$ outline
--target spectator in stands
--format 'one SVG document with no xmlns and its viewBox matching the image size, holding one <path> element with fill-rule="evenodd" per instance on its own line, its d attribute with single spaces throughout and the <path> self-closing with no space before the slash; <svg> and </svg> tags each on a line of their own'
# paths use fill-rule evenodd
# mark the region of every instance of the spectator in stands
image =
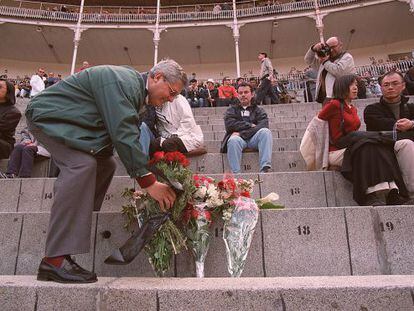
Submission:
<svg viewBox="0 0 414 311">
<path fill-rule="evenodd" d="M 291 101 L 291 97 L 288 92 L 286 88 L 283 83 L 281 83 L 275 78 L 273 78 L 271 82 L 273 91 L 276 96 L 277 99 L 276 104 L 280 104 L 280 103 L 284 104 L 292 102 Z M 270 102 L 270 97 L 269 99 L 268 97 L 264 99 L 267 100 Z"/>
<path fill-rule="evenodd" d="M 6 173 L 0 173 L 0 177 L 5 178 L 13 178 L 17 177 L 22 178 L 27 178 L 31 177 L 34 161 L 36 156 L 40 156 L 42 157 L 49 158 L 50 156 L 49 152 L 42 146 L 38 142 L 26 127 L 25 129 L 21 131 L 21 142 L 15 145 L 10 157 L 8 164 Z"/>
<path fill-rule="evenodd" d="M 53 85 L 59 81 L 58 77 L 55 77 L 55 74 L 52 72 L 50 72 L 46 80 L 45 84 L 45 88 L 47 88 Z"/>
<path fill-rule="evenodd" d="M 369 82 L 369 88 L 371 92 L 372 95 L 377 96 L 381 96 L 382 94 L 381 88 L 378 82 L 378 80 L 374 79 L 373 79 Z"/>
<path fill-rule="evenodd" d="M 237 91 L 239 85 L 245 82 L 244 78 L 242 77 L 240 77 L 236 79 L 236 82 L 235 87 Z"/>
<path fill-rule="evenodd" d="M 220 13 L 222 10 L 222 8 L 220 4 L 218 2 L 213 8 L 213 13 Z"/>
<path fill-rule="evenodd" d="M 15 106 L 15 92 L 14 85 L 8 81 L 0 78 L 0 159 L 7 159 L 12 151 L 15 143 L 14 134 L 15 134 L 15 130 L 21 118 L 21 114 Z"/>
<path fill-rule="evenodd" d="M 203 107 L 205 106 L 205 102 L 204 93 L 199 89 L 198 82 L 196 79 L 191 79 L 187 90 L 187 100 L 191 107 L 195 108 L 199 107 Z"/>
<path fill-rule="evenodd" d="M 36 74 L 31 77 L 30 82 L 31 89 L 30 94 L 30 98 L 34 97 L 35 96 L 45 89 L 45 84 L 43 79 L 45 72 L 43 68 L 39 68 Z"/>
<path fill-rule="evenodd" d="M 190 107 L 184 96 L 179 95 L 171 102 L 166 102 L 160 107 L 153 107 L 149 106 L 147 109 L 147 114 L 143 122 L 140 127 L 141 132 L 140 137 L 140 142 L 143 149 L 144 153 L 151 155 L 157 151 L 163 151 L 167 152 L 178 151 L 182 153 L 187 153 L 202 147 L 204 140 L 202 131 L 199 125 L 197 125 Z"/>
<path fill-rule="evenodd" d="M 30 82 L 30 80 L 25 78 L 24 80 L 19 83 L 19 88 L 20 92 L 19 93 L 19 97 L 24 98 L 29 97 L 31 89 Z"/>
<path fill-rule="evenodd" d="M 336 79 L 333 88 L 334 99 L 329 100 L 317 116 L 321 119 L 329 122 L 329 166 L 341 167 L 342 174 L 353 183 L 353 198 L 359 205 L 390 205 L 403 204 L 408 201 L 406 188 L 396 159 L 391 145 L 379 135 L 364 135 L 365 132 L 358 132 L 361 123 L 357 113 L 357 109 L 352 105 L 352 100 L 356 98 L 358 93 L 356 75 L 345 75 Z M 380 195 L 387 193 L 385 202 Z"/>
<path fill-rule="evenodd" d="M 79 72 L 91 67 L 91 66 L 88 61 L 83 61 L 82 65 L 78 70 L 77 72 Z"/>
<path fill-rule="evenodd" d="M 213 79 L 209 79 L 207 80 L 206 93 L 206 100 L 208 104 L 208 106 L 215 107 L 217 103 L 219 97 L 218 96 L 218 90 L 215 86 L 215 83 Z"/>
<path fill-rule="evenodd" d="M 350 74 L 355 72 L 355 67 L 353 58 L 351 54 L 343 50 L 343 44 L 338 37 L 331 37 L 325 43 L 317 43 L 311 46 L 304 58 L 306 63 L 318 71 L 316 86 L 316 102 L 323 103 L 333 97 L 333 87 L 335 79 L 343 75 Z"/>
<path fill-rule="evenodd" d="M 359 99 L 366 99 L 367 97 L 367 91 L 366 84 L 366 80 L 362 78 L 359 76 L 356 77 L 357 81 L 358 92 L 357 97 Z"/>
<path fill-rule="evenodd" d="M 405 86 L 404 80 L 402 74 L 394 71 L 390 71 L 383 76 L 381 80 L 381 86 L 383 95 L 378 103 L 372 104 L 367 106 L 364 111 L 364 120 L 368 131 L 392 131 L 396 128 L 398 141 L 395 142 L 394 149 L 407 189 L 411 198 L 414 198 L 414 120 L 414 104 L 410 104 L 407 97 L 402 96 Z"/>
<path fill-rule="evenodd" d="M 232 10 L 232 7 L 226 2 L 221 5 L 221 9 L 224 11 L 228 11 Z"/>
<path fill-rule="evenodd" d="M 304 76 L 306 80 L 305 84 L 306 86 L 305 97 L 305 101 L 308 102 L 313 102 L 315 99 L 316 86 L 317 72 L 318 71 L 311 67 L 305 68 L 305 72 Z"/>
<path fill-rule="evenodd" d="M 257 84 L 257 79 L 258 78 L 252 77 L 249 79 L 249 83 L 251 87 L 252 91 L 253 97 L 255 97 L 255 93 L 257 88 L 258 82 Z"/>
<path fill-rule="evenodd" d="M 258 56 L 259 61 L 261 62 L 261 66 L 259 75 L 260 83 L 256 91 L 255 100 L 257 104 L 261 104 L 265 97 L 269 96 L 272 104 L 278 104 L 278 99 L 271 84 L 271 80 L 273 79 L 273 74 L 274 70 L 272 64 L 270 60 L 265 52 L 261 52 Z"/>
<path fill-rule="evenodd" d="M 414 95 L 414 66 L 412 67 L 411 67 L 405 75 L 404 78 L 406 90 L 407 95 Z"/>
<path fill-rule="evenodd" d="M 238 90 L 239 104 L 235 105 L 227 110 L 224 118 L 226 131 L 226 134 L 222 142 L 221 149 L 222 154 L 227 152 L 228 162 L 233 173 L 240 173 L 240 166 L 242 155 L 242 150 L 248 148 L 259 150 L 259 158 L 260 172 L 266 173 L 271 171 L 272 146 L 273 142 L 272 137 L 272 133 L 269 129 L 269 121 L 266 112 L 253 101 L 252 90 L 250 84 L 244 83 L 239 86 Z"/>
<path fill-rule="evenodd" d="M 238 94 L 235 88 L 231 85 L 231 81 L 229 77 L 224 77 L 223 79 L 223 83 L 218 89 L 219 101 L 218 99 L 217 106 L 227 106 L 235 104 L 237 102 Z"/>
<path fill-rule="evenodd" d="M 54 202 L 52 206 L 45 255 L 38 269 L 38 280 L 49 280 L 67 283 L 88 283 L 97 281 L 96 274 L 81 268 L 71 259 L 70 255 L 90 252 L 90 237 L 93 211 L 100 209 L 106 193 L 115 171 L 116 163 L 113 157 L 114 148 L 131 177 L 136 179 L 139 185 L 158 202 L 162 210 L 170 209 L 175 200 L 175 192 L 168 186 L 156 181 L 156 177 L 146 170 L 147 159 L 139 143 L 138 113 L 146 103 L 153 106 L 160 106 L 167 101 L 172 101 L 187 83 L 187 76 L 180 66 L 172 60 L 163 60 L 156 65 L 146 74 L 142 74 L 129 67 L 117 66 L 98 66 L 89 68 L 67 78 L 49 88 L 31 100 L 26 112 L 28 128 L 39 141 L 50 152 L 60 171 L 54 187 Z"/>
</svg>

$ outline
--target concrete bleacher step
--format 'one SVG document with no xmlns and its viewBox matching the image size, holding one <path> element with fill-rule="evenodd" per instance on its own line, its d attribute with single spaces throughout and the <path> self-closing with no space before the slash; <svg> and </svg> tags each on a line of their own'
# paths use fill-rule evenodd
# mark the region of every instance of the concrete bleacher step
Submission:
<svg viewBox="0 0 414 311">
<path fill-rule="evenodd" d="M 412 274 L 414 270 L 414 237 L 411 231 L 414 227 L 413 206 L 374 207 L 300 208 L 262 211 L 254 235 L 244 271 L 243 277 L 310 276 L 369 275 L 395 275 Z M 49 213 L 10 212 L 0 214 L 0 253 L 8 255 L 1 258 L 0 267 L 0 275 L 20 275 L 35 274 L 40 260 L 43 256 Z M 100 276 L 153 276 L 153 272 L 144 253 L 139 254 L 133 262 L 126 266 L 113 266 L 104 264 L 104 259 L 108 256 L 128 238 L 129 234 L 123 227 L 127 219 L 119 212 L 94 212 L 91 233 L 91 251 L 87 254 L 75 256 L 77 261 L 88 269 L 92 269 Z M 225 246 L 222 239 L 223 225 L 222 220 L 217 220 L 210 229 L 212 236 L 209 252 L 205 264 L 205 276 L 210 277 L 227 277 Z M 193 277 L 195 273 L 194 262 L 189 253 L 177 255 L 168 277 Z"/>
<path fill-rule="evenodd" d="M 297 208 L 318 207 L 353 206 L 357 205 L 352 198 L 352 185 L 348 181 L 344 179 L 340 173 L 331 171 L 324 172 L 312 172 L 268 173 L 261 174 L 257 173 L 248 173 L 236 175 L 236 177 L 250 178 L 259 182 L 255 185 L 253 194 L 254 198 L 263 197 L 272 192 L 278 193 L 280 197 L 280 203 L 284 205 L 288 208 Z M 32 178 L 28 179 L 0 179 L 0 212 L 48 212 L 54 199 L 53 187 L 55 180 L 54 178 Z M 121 205 L 126 202 L 121 196 L 122 191 L 126 188 L 137 187 L 133 180 L 126 176 L 123 177 L 114 177 L 105 197 L 102 209 L 102 211 L 119 211 Z M 221 179 L 224 174 L 207 174 L 213 178 Z"/>
<path fill-rule="evenodd" d="M 298 151 L 299 149 L 300 144 L 301 140 L 300 138 L 274 138 L 273 141 L 273 151 L 279 152 L 284 151 Z M 205 139 L 204 144 L 206 148 L 209 153 L 219 153 L 220 151 L 221 144 L 222 140 L 206 140 Z"/>
<path fill-rule="evenodd" d="M 219 278 L 192 279 L 128 278 L 100 278 L 97 283 L 81 285 L 61 284 L 36 281 L 34 276 L 7 276 L 0 279 L 0 303 L 7 311 L 38 310 L 134 310 L 157 311 L 178 310 L 182 311 L 205 310 L 245 311 L 250 310 L 263 311 L 267 310 L 282 311 L 290 310 L 299 311 L 351 310 L 400 311 L 414 310 L 413 302 L 414 276 L 315 277 L 297 278 L 247 278 L 243 279 Z"/>
<path fill-rule="evenodd" d="M 306 168 L 304 160 L 298 150 L 301 141 L 294 139 L 285 139 L 287 140 L 276 141 L 272 155 L 272 170 L 275 172 L 281 172 L 304 171 Z M 190 158 L 190 169 L 195 173 L 215 174 L 219 173 L 230 172 L 230 169 L 227 158 L 227 154 L 209 152 L 202 155 Z M 243 173 L 259 172 L 259 157 L 258 152 L 247 152 L 242 154 L 241 169 Z M 50 159 L 45 158 L 35 162 L 32 177 L 48 177 L 51 171 L 52 164 Z M 117 155 L 115 157 L 117 168 L 114 176 L 126 176 L 128 175 L 124 166 Z M 0 160 L 0 171 L 5 172 L 7 167 L 8 160 Z M 220 142 L 217 141 L 209 143 L 213 150 L 219 151 L 220 146 Z"/>
<path fill-rule="evenodd" d="M 227 154 L 215 153 L 207 153 L 202 155 L 190 158 L 190 168 L 194 173 L 215 174 L 230 172 L 230 169 L 227 158 Z M 304 171 L 306 167 L 304 160 L 298 151 L 281 151 L 272 153 L 272 170 L 275 172 L 281 172 Z M 247 152 L 242 154 L 241 169 L 242 173 L 251 173 L 259 171 L 259 157 L 258 152 Z M 117 169 L 115 175 L 118 176 L 126 176 L 127 174 L 125 168 L 116 156 L 117 164 Z"/>
</svg>

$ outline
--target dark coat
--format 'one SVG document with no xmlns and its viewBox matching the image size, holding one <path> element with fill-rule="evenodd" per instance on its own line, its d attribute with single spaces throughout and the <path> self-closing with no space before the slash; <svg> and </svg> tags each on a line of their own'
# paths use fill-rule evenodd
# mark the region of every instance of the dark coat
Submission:
<svg viewBox="0 0 414 311">
<path fill-rule="evenodd" d="M 363 205 L 366 197 L 366 190 L 370 187 L 378 184 L 382 182 L 389 182 L 394 181 L 397 185 L 399 190 L 399 194 L 404 197 L 408 196 L 407 190 L 402 177 L 393 149 L 394 141 L 383 136 L 379 133 L 367 132 L 352 132 L 341 138 L 342 147 L 346 147 L 343 163 L 341 168 L 341 172 L 345 178 L 353 183 L 353 198 L 358 204 Z"/>
<path fill-rule="evenodd" d="M 231 135 L 235 132 L 239 132 L 242 139 L 247 140 L 254 136 L 259 129 L 264 128 L 269 128 L 269 123 L 267 115 L 265 111 L 260 107 L 255 104 L 253 104 L 246 109 L 250 112 L 249 121 L 244 121 L 241 112 L 243 108 L 239 104 L 228 108 L 224 117 L 225 126 L 226 130 L 226 134 L 222 142 L 221 147 L 221 152 L 226 154 L 227 150 L 227 142 Z M 252 127 L 252 123 L 256 125 L 255 127 Z"/>
<path fill-rule="evenodd" d="M 6 82 L 7 86 L 7 95 L 5 103 L 0 104 L 0 158 L 8 158 L 12 150 L 15 143 L 14 134 L 15 134 L 15 130 L 21 118 L 21 114 L 15 106 L 14 86 L 10 82 Z"/>
<path fill-rule="evenodd" d="M 404 79 L 406 86 L 406 91 L 408 95 L 414 95 L 414 79 L 411 78 L 409 74 L 409 72 L 407 72 L 404 77 Z"/>
<path fill-rule="evenodd" d="M 380 102 L 373 104 L 367 106 L 364 111 L 364 119 L 366 126 L 367 131 L 392 131 L 397 119 L 382 97 L 381 96 Z M 408 103 L 409 98 L 402 96 L 401 100 L 400 109 L 400 118 L 406 118 L 414 121 L 414 104 Z M 411 130 L 403 133 L 399 133 L 398 138 L 401 139 L 408 138 L 412 138 L 414 134 L 414 131 Z"/>
</svg>

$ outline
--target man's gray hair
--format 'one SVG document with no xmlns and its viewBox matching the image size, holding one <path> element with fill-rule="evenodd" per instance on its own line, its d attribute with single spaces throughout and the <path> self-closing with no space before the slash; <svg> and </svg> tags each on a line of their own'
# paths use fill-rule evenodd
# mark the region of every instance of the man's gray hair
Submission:
<svg viewBox="0 0 414 311">
<path fill-rule="evenodd" d="M 186 74 L 182 67 L 176 62 L 174 60 L 170 59 L 164 59 L 159 62 L 151 69 L 149 73 L 152 78 L 158 73 L 161 73 L 169 83 L 174 83 L 178 81 L 181 81 L 185 87 L 188 83 L 188 79 Z"/>
</svg>

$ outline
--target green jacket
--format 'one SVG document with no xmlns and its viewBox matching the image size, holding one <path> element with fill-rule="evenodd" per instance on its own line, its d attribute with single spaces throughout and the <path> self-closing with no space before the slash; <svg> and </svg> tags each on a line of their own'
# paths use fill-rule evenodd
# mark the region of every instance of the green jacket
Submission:
<svg viewBox="0 0 414 311">
<path fill-rule="evenodd" d="M 73 75 L 46 89 L 32 99 L 26 110 L 26 117 L 46 134 L 72 148 L 86 152 L 94 156 L 111 151 L 115 148 L 128 173 L 132 177 L 139 177 L 149 173 L 145 168 L 148 158 L 143 154 L 139 143 L 138 112 L 145 107 L 146 87 L 144 77 L 133 68 L 107 65 L 92 67 Z"/>
</svg>

